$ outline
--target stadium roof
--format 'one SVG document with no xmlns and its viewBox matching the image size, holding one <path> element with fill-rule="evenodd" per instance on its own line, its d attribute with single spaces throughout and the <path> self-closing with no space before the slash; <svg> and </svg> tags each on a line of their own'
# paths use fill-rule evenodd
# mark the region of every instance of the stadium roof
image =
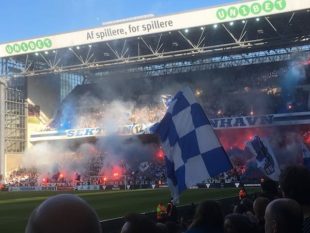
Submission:
<svg viewBox="0 0 310 233">
<path fill-rule="evenodd" d="M 0 57 L 9 62 L 16 62 L 21 64 L 17 71 L 15 65 L 12 71 L 6 71 L 6 75 L 18 74 L 24 76 L 29 76 L 70 71 L 74 72 L 80 70 L 110 68 L 124 66 L 131 66 L 139 64 L 151 64 L 195 57 L 195 59 L 210 57 L 214 59 L 223 59 L 224 55 L 240 54 L 242 60 L 246 55 L 249 60 L 260 55 L 249 52 L 264 51 L 269 56 L 281 54 L 284 60 L 285 55 L 297 52 L 309 52 L 310 25 L 306 22 L 310 22 L 310 0 L 273 0 L 269 1 L 257 0 L 255 1 L 244 1 L 239 3 L 169 15 L 116 23 L 86 30 L 3 44 L 0 45 Z"/>
</svg>

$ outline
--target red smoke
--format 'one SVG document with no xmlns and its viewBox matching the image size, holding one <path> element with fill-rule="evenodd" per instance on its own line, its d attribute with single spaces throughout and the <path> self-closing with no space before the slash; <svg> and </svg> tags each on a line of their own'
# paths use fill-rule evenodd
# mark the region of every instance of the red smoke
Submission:
<svg viewBox="0 0 310 233">
<path fill-rule="evenodd" d="M 263 137 L 267 135 L 270 135 L 270 129 L 268 128 L 248 128 L 244 129 L 231 129 L 217 130 L 215 131 L 220 141 L 224 148 L 224 149 L 228 150 L 234 148 L 238 148 L 242 150 L 244 149 L 245 145 L 245 143 L 253 139 L 253 137 L 257 135 Z"/>
</svg>

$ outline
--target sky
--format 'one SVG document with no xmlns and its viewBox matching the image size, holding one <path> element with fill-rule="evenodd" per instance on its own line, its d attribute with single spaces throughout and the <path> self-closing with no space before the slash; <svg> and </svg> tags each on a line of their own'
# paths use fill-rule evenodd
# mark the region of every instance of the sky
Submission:
<svg viewBox="0 0 310 233">
<path fill-rule="evenodd" d="M 213 6 L 229 3 L 236 2 L 236 0 L 1 0 L 0 9 L 0 43 L 8 42 L 27 39 L 54 34 L 59 34 L 65 32 L 76 31 L 99 26 L 104 22 L 149 14 L 154 14 L 157 16 L 169 14 Z"/>
</svg>

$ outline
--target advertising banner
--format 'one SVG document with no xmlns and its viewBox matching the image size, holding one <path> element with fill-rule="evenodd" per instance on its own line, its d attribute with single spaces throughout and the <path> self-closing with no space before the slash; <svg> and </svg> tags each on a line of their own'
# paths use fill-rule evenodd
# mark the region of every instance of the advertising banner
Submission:
<svg viewBox="0 0 310 233">
<path fill-rule="evenodd" d="M 24 191 L 22 192 L 33 191 L 56 191 L 56 187 L 51 187 L 35 186 L 21 186 L 17 187 L 9 187 L 8 190 L 10 192 L 19 192 Z"/>
<path fill-rule="evenodd" d="M 71 186 L 57 186 L 56 189 L 58 191 L 72 191 L 75 189 Z"/>
<path fill-rule="evenodd" d="M 76 189 L 80 191 L 93 190 L 91 191 L 96 190 L 100 190 L 100 186 L 98 185 L 79 185 L 81 186 L 77 186 Z"/>
<path fill-rule="evenodd" d="M 132 37 L 136 37 L 151 34 L 160 33 L 183 29 L 227 22 L 231 21 L 264 16 L 288 12 L 297 11 L 310 8 L 310 0 L 257 0 L 255 1 L 243 1 L 239 3 L 210 8 L 163 16 L 117 23 L 91 29 L 56 35 L 48 36 L 27 40 L 8 43 L 0 45 L 0 57 L 5 57 L 43 51 L 63 48 L 121 39 Z"/>
</svg>

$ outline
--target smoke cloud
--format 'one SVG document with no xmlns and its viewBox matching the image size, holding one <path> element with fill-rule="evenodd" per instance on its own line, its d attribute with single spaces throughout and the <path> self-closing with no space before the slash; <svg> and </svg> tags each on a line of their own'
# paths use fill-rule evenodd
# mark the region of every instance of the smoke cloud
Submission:
<svg viewBox="0 0 310 233">
<path fill-rule="evenodd" d="M 63 104 L 63 121 L 71 120 L 72 129 L 83 122 L 87 124 L 96 119 L 96 127 L 104 128 L 107 136 L 99 139 L 94 143 L 83 143 L 76 148 L 68 143 L 42 143 L 35 145 L 27 151 L 24 163 L 25 167 L 37 167 L 42 175 L 52 174 L 59 170 L 66 171 L 69 177 L 76 172 L 86 173 L 91 159 L 105 157 L 101 168 L 100 174 L 115 165 L 119 165 L 120 161 L 126 161 L 126 166 L 134 169 L 140 162 L 148 160 L 154 155 L 155 147 L 143 144 L 138 138 L 121 136 L 117 135 L 118 128 L 134 120 L 130 119 L 135 116 L 136 123 L 149 123 L 148 105 L 162 105 L 160 97 L 163 93 L 173 95 L 184 87 L 189 85 L 193 90 L 200 89 L 204 97 L 199 97 L 209 117 L 213 117 L 218 110 L 222 110 L 224 115 L 228 116 L 232 114 L 248 115 L 252 109 L 255 115 L 270 113 L 274 113 L 273 101 L 268 94 L 268 90 L 263 89 L 268 85 L 271 89 L 282 84 L 282 94 L 283 98 L 291 96 L 298 83 L 306 78 L 304 69 L 294 63 L 290 63 L 287 68 L 272 66 L 256 67 L 257 72 L 252 72 L 253 67 L 245 67 L 232 73 L 230 69 L 196 73 L 194 78 L 191 73 L 169 77 L 158 77 L 153 80 L 140 77 L 128 77 L 124 83 L 124 77 L 116 77 L 104 79 L 93 85 L 91 91 L 87 88 L 76 88 L 76 94 L 74 90 L 65 100 Z M 300 160 L 299 137 L 297 132 L 290 133 L 278 131 L 256 129 L 246 130 L 245 128 L 242 132 L 225 130 L 218 135 L 225 148 L 230 154 L 234 164 L 250 166 L 253 162 L 253 156 L 244 149 L 244 144 L 255 135 L 263 137 L 270 137 L 271 144 L 274 148 L 280 164 L 296 163 Z M 274 70 L 288 70 L 288 72 L 283 72 L 284 76 Z M 265 74 L 258 79 L 257 74 Z M 94 112 L 88 112 L 92 107 Z M 99 113 L 97 109 L 103 110 Z"/>
</svg>

